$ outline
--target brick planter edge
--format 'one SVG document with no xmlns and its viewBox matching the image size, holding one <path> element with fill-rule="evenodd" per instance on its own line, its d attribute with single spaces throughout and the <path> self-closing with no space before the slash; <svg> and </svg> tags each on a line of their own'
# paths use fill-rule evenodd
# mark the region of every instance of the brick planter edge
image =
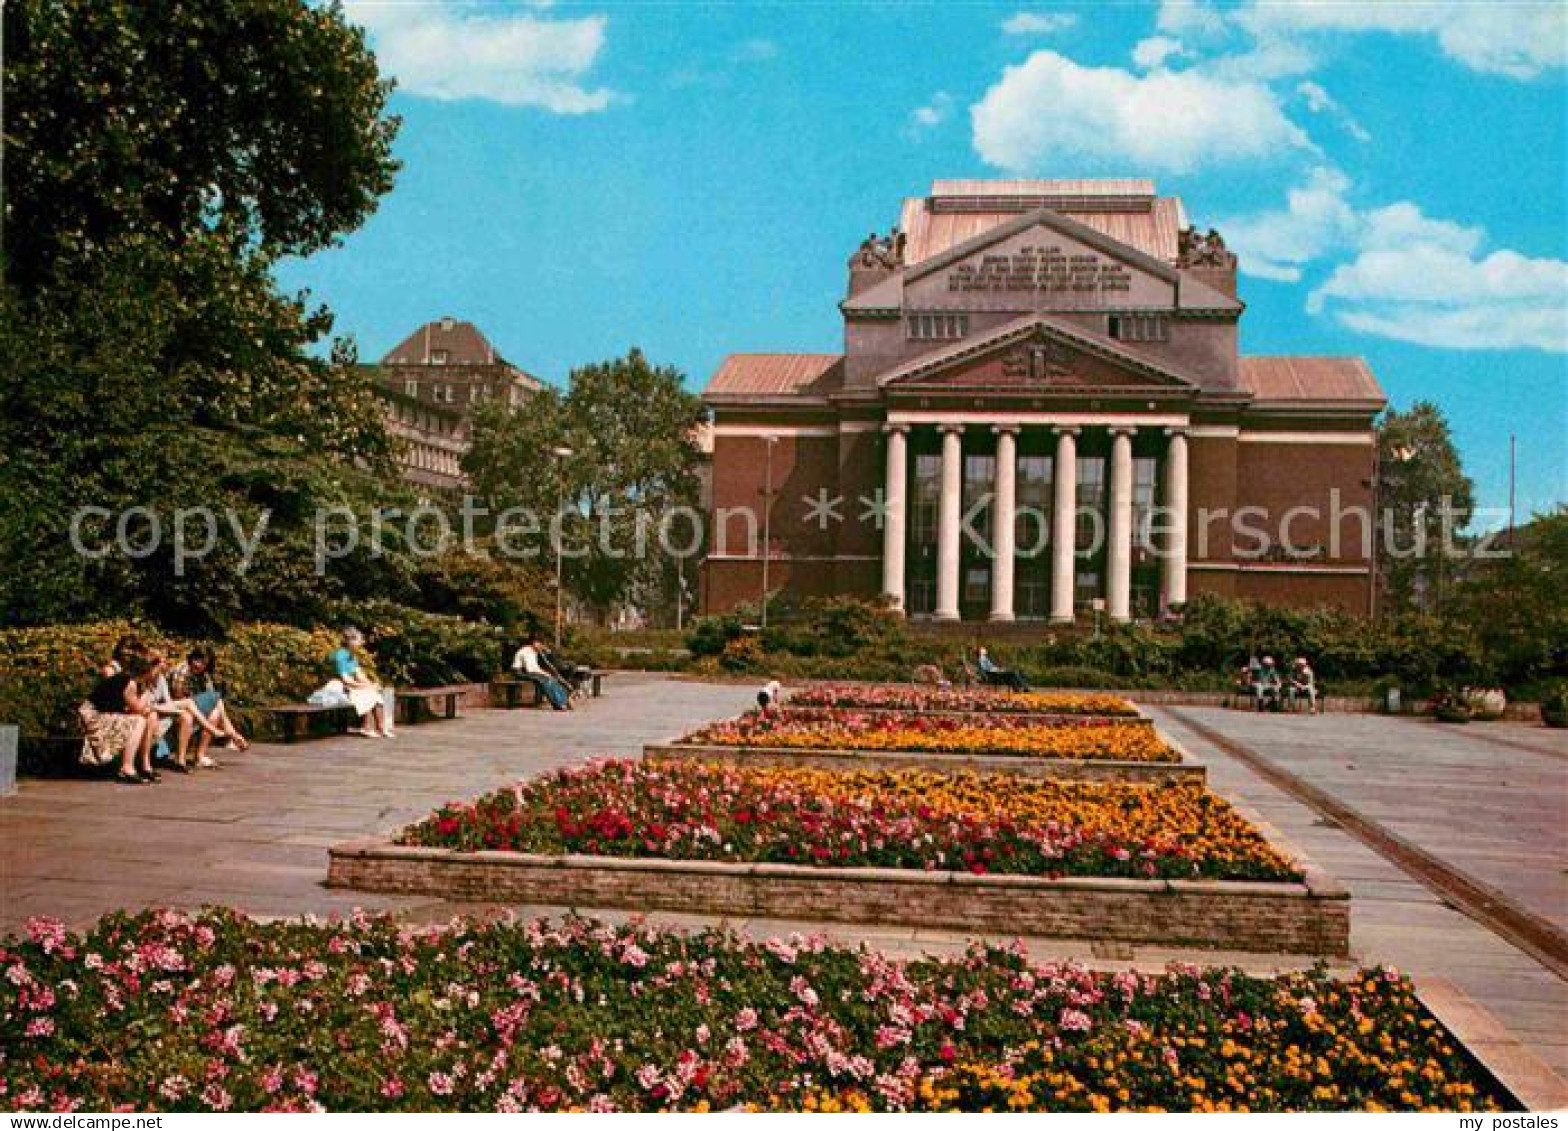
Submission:
<svg viewBox="0 0 1568 1131">
<path fill-rule="evenodd" d="M 327 886 L 385 893 L 429 895 L 449 900 L 691 912 L 740 917 L 797 918 L 867 924 L 892 924 L 1010 934 L 1064 937 L 1339 957 L 1349 953 L 1349 893 L 1316 867 L 1303 862 L 1304 881 L 1296 883 L 1025 876 L 872 868 L 819 868 L 801 865 L 533 854 L 493 851 L 467 853 L 371 840 L 341 844 L 331 849 Z"/>
</svg>

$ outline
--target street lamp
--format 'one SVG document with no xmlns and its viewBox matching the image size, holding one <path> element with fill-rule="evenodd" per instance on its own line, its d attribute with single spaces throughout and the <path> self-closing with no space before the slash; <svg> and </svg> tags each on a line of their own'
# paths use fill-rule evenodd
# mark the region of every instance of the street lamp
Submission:
<svg viewBox="0 0 1568 1131">
<path fill-rule="evenodd" d="M 772 479 L 772 459 L 774 447 L 780 438 L 776 435 L 769 434 L 762 437 L 765 448 L 765 481 L 763 491 L 763 513 L 761 606 L 760 619 L 761 629 L 765 631 L 767 627 L 767 618 L 769 587 L 769 571 L 771 540 L 771 502 L 773 494 Z"/>
<path fill-rule="evenodd" d="M 555 557 L 555 609 L 553 643 L 554 649 L 559 652 L 561 643 L 563 612 L 563 564 L 562 543 L 564 532 L 565 505 L 564 501 L 565 479 L 561 461 L 574 455 L 573 449 L 563 446 L 555 446 L 550 451 L 555 463 L 558 492 L 557 497 L 558 506 L 555 527 L 554 549 Z"/>
</svg>

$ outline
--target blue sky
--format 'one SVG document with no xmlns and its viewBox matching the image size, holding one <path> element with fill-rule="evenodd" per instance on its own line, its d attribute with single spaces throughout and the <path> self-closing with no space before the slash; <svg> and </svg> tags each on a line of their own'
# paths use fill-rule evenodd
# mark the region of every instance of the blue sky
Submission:
<svg viewBox="0 0 1568 1131">
<path fill-rule="evenodd" d="M 400 86 L 392 107 L 405 120 L 396 150 L 405 167 L 375 216 L 340 247 L 283 267 L 281 281 L 327 302 L 367 359 L 379 356 L 419 323 L 445 313 L 473 320 L 520 366 L 560 383 L 572 366 L 639 347 L 701 385 L 729 351 L 838 351 L 845 257 L 869 230 L 887 231 L 904 196 L 922 194 L 934 177 L 1140 175 L 1181 196 L 1194 223 L 1217 226 L 1242 257 L 1243 351 L 1366 356 L 1398 408 L 1427 396 L 1447 411 L 1483 506 L 1506 504 L 1508 435 L 1518 435 L 1520 514 L 1568 500 L 1568 10 L 1557 4 L 958 4 L 637 5 L 353 3 L 347 6 Z"/>
</svg>

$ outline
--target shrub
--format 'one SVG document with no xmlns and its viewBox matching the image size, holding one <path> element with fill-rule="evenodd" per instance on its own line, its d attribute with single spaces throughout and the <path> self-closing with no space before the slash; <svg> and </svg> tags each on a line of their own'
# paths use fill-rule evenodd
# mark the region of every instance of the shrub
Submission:
<svg viewBox="0 0 1568 1131">
<path fill-rule="evenodd" d="M 695 658 L 719 656 L 731 641 L 741 637 L 745 630 L 738 616 L 729 614 L 700 617 L 695 620 L 686 638 L 686 647 Z"/>
<path fill-rule="evenodd" d="M 767 660 L 760 640 L 754 636 L 743 636 L 727 641 L 719 658 L 720 666 L 727 671 L 736 672 L 753 672 L 761 669 Z"/>
<path fill-rule="evenodd" d="M 83 624 L 0 630 L 0 721 L 18 725 L 25 736 L 72 733 L 75 708 L 92 688 L 97 672 L 121 637 L 133 633 L 177 662 L 196 641 L 175 638 L 150 627 L 119 619 Z M 337 644 L 334 634 L 324 630 L 308 631 L 276 624 L 240 624 L 217 646 L 219 679 L 233 707 L 243 709 L 302 698 L 324 681 L 326 659 Z"/>
<path fill-rule="evenodd" d="M 491 626 L 444 615 L 422 612 L 389 602 L 364 602 L 351 606 L 335 606 L 329 611 L 340 624 L 354 624 L 363 631 L 379 678 L 397 686 L 437 686 L 457 683 L 486 681 L 502 668 L 501 639 Z"/>
<path fill-rule="evenodd" d="M 117 641 L 132 632 L 151 645 L 172 650 L 180 645 L 150 626 L 125 620 L 106 620 L 83 624 L 12 629 L 0 629 L 0 723 L 15 725 L 27 736 L 69 732 L 75 706 L 87 695 L 96 680 L 98 668 L 108 660 Z"/>
<path fill-rule="evenodd" d="M 217 645 L 217 677 L 233 707 L 242 709 L 302 700 L 330 677 L 328 659 L 340 643 L 335 632 L 325 629 L 307 630 L 276 624 L 237 624 L 226 640 Z"/>
</svg>

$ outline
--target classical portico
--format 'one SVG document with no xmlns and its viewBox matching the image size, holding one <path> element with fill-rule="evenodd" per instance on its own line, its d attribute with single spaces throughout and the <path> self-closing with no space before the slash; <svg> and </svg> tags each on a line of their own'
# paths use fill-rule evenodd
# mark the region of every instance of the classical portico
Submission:
<svg viewBox="0 0 1568 1131">
<path fill-rule="evenodd" d="M 1011 420 L 988 422 L 982 418 L 969 423 L 885 424 L 885 514 L 882 530 L 882 592 L 892 605 L 914 615 L 949 621 L 964 618 L 964 590 L 986 591 L 989 620 L 1045 619 L 1066 624 L 1098 599 L 1110 620 L 1125 621 L 1133 617 L 1134 554 L 1157 563 L 1157 582 L 1141 610 L 1146 615 L 1186 601 L 1188 507 L 1186 425 L 1144 427 L 1122 422 L 1064 424 Z M 935 456 L 935 554 L 932 601 L 910 601 L 908 567 L 911 540 L 921 541 L 920 523 L 910 524 L 909 499 L 922 491 L 909 455 L 912 436 L 916 447 Z M 1030 457 L 1051 484 L 1051 492 L 1021 516 L 1018 498 L 1019 450 L 1048 453 Z M 1015 603 L 1015 582 L 1021 570 L 1048 581 L 1049 604 L 1021 611 Z M 1085 490 L 1077 454 L 1081 437 L 1097 452 L 1108 473 L 1103 490 Z M 1156 479 L 1136 482 L 1134 448 L 1158 451 Z M 1079 562 L 1105 564 L 1088 586 L 1080 585 Z M 985 479 L 966 473 L 966 464 L 990 470 Z"/>
<path fill-rule="evenodd" d="M 1354 528 L 1335 527 L 1332 515 L 1370 504 L 1375 416 L 1386 400 L 1366 364 L 1355 358 L 1245 357 L 1238 353 L 1237 263 L 1218 234 L 1190 227 L 1183 203 L 1137 177 L 1101 180 L 936 181 L 927 194 L 907 198 L 892 233 L 867 239 L 849 255 L 841 354 L 732 354 L 714 375 L 704 395 L 713 412 L 712 533 L 768 497 L 772 545 L 712 539 L 704 570 L 703 607 L 717 611 L 756 603 L 765 584 L 801 598 L 882 594 L 913 620 L 1057 624 L 1160 618 L 1203 593 L 1364 611 L 1372 568 Z M 1256 545 L 1250 526 L 1284 521 L 1300 549 Z"/>
</svg>

